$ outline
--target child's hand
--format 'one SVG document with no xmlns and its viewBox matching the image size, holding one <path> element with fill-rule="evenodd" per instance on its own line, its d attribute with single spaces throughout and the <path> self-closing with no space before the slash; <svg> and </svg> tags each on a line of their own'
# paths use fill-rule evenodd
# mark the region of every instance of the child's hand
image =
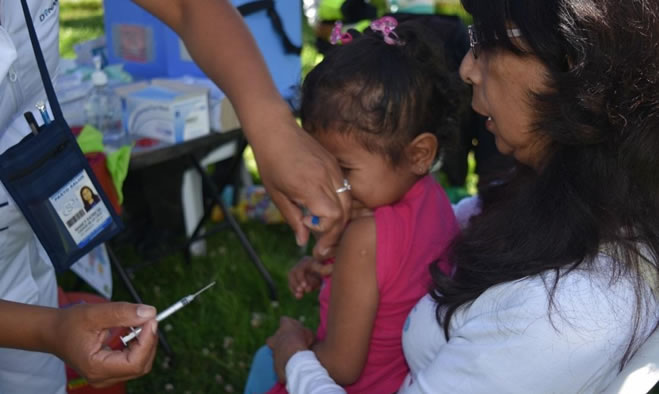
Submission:
<svg viewBox="0 0 659 394">
<path fill-rule="evenodd" d="M 280 326 L 273 336 L 269 337 L 266 342 L 273 352 L 274 367 L 280 381 L 284 384 L 286 379 L 285 368 L 288 361 L 296 352 L 301 351 L 308 350 L 311 346 L 314 340 L 314 335 L 312 331 L 305 327 L 298 321 L 288 317 L 282 316 L 280 320 Z"/>
<path fill-rule="evenodd" d="M 308 256 L 305 256 L 290 270 L 288 276 L 289 288 L 297 300 L 303 297 L 303 295 L 319 288 L 322 282 L 322 277 L 325 276 L 330 275 L 332 271 L 332 264 L 322 264 L 313 258 Z"/>
</svg>

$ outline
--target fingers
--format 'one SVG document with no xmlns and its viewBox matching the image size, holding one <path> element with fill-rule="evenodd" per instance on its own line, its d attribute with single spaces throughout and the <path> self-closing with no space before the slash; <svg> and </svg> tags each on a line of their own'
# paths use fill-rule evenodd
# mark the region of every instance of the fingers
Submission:
<svg viewBox="0 0 659 394">
<path fill-rule="evenodd" d="M 280 325 L 278 330 L 275 336 L 279 336 L 281 337 L 285 335 L 298 340 L 304 341 L 306 338 L 306 329 L 302 324 L 302 323 L 295 319 L 287 316 L 280 316 Z"/>
<path fill-rule="evenodd" d="M 143 328 L 137 339 L 137 343 L 131 346 L 130 350 L 138 365 L 142 365 L 143 371 L 142 375 L 150 371 L 156 354 L 158 337 L 157 330 L 158 322 L 154 319 L 146 323 Z"/>
<path fill-rule="evenodd" d="M 306 286 L 303 290 L 307 293 L 319 289 L 322 283 L 323 276 L 327 276 L 323 273 L 327 272 L 327 268 L 323 268 L 325 265 L 310 257 L 305 270 L 305 282 Z"/>
<path fill-rule="evenodd" d="M 156 310 L 153 306 L 135 304 L 123 302 L 112 302 L 110 303 L 96 304 L 88 311 L 91 321 L 95 322 L 98 328 L 103 328 L 139 326 L 150 320 L 155 318 L 156 314 Z"/>
<path fill-rule="evenodd" d="M 303 223 L 302 219 L 303 217 L 301 209 L 283 194 L 278 192 L 275 192 L 270 195 L 273 201 L 286 221 L 292 228 L 294 230 L 297 246 L 303 246 L 308 242 L 309 236 L 309 230 Z"/>
<path fill-rule="evenodd" d="M 322 277 L 331 274 L 332 265 L 325 265 L 308 256 L 305 256 L 288 272 L 288 279 L 289 289 L 296 299 L 302 298 L 305 293 L 311 292 L 319 288 L 322 283 Z"/>
<path fill-rule="evenodd" d="M 296 299 L 302 298 L 305 293 L 311 290 L 308 283 L 306 271 L 307 272 L 310 262 L 308 256 L 303 258 L 290 270 L 288 275 L 289 283 L 289 289 Z"/>
<path fill-rule="evenodd" d="M 313 231 L 319 234 L 319 236 L 314 247 L 313 253 L 314 257 L 321 260 L 330 256 L 337 243 L 350 216 L 351 201 L 350 192 L 338 193 L 334 190 L 331 191 L 335 202 L 329 209 L 323 210 L 309 206 L 309 210 L 319 217 L 319 221 L 310 216 L 303 219 L 303 223 Z"/>
<path fill-rule="evenodd" d="M 328 185 L 324 185 L 313 200 L 305 204 L 312 214 L 305 217 L 303 221 L 306 226 L 313 231 L 318 232 L 328 232 L 338 224 L 340 224 L 340 231 L 350 217 L 351 197 L 349 192 L 338 193 Z"/>
<path fill-rule="evenodd" d="M 325 206 L 322 205 L 322 201 L 317 201 L 314 206 L 309 206 L 309 210 L 314 214 L 306 216 L 302 219 L 302 223 L 313 232 L 317 239 L 313 251 L 313 256 L 321 261 L 332 256 L 351 213 L 351 198 L 349 192 L 340 193 L 336 193 L 336 190 L 330 190 L 331 197 L 326 197 L 333 202 L 329 203 Z"/>
<path fill-rule="evenodd" d="M 141 376 L 150 371 L 156 348 L 155 322 L 156 310 L 150 306 L 119 302 L 111 303 L 77 305 L 61 311 L 53 327 L 58 333 L 58 338 L 62 338 L 52 352 L 64 360 L 96 387 L 107 386 L 117 382 Z M 129 349 L 111 350 L 106 344 L 109 328 L 143 326 L 142 332 Z"/>
<path fill-rule="evenodd" d="M 86 377 L 90 384 L 95 387 L 104 387 L 118 382 L 136 378 L 144 375 L 151 371 L 157 348 L 157 322 L 154 320 L 149 320 L 142 327 L 142 331 L 139 335 L 136 340 L 131 341 L 129 347 L 123 351 L 111 350 L 105 348 L 101 349 L 90 357 L 91 370 Z"/>
<path fill-rule="evenodd" d="M 315 337 L 313 332 L 302 324 L 301 322 L 295 319 L 283 315 L 280 319 L 280 331 L 284 332 L 296 339 L 292 342 L 297 342 L 298 349 L 302 347 L 307 348 L 311 346 L 313 342 Z M 304 342 L 304 346 L 300 345 Z"/>
<path fill-rule="evenodd" d="M 333 264 L 323 264 L 319 262 L 314 260 L 311 264 L 310 266 L 310 270 L 317 275 L 322 277 L 331 275 L 333 271 Z"/>
<path fill-rule="evenodd" d="M 308 350 L 313 340 L 313 335 L 310 330 L 304 327 L 296 320 L 283 316 L 280 320 L 280 326 L 273 336 L 267 339 L 267 344 L 272 349 L 273 355 L 274 367 L 280 380 L 285 381 L 285 368 L 286 364 L 292 355 L 299 351 Z"/>
<path fill-rule="evenodd" d="M 315 340 L 315 335 L 313 331 L 306 327 L 302 327 L 304 335 L 306 345 L 309 349 L 312 346 Z"/>
<path fill-rule="evenodd" d="M 289 289 L 296 299 L 300 299 L 303 295 L 307 286 L 305 278 L 304 267 L 300 266 L 300 263 L 294 267 L 289 271 L 288 275 Z"/>
</svg>

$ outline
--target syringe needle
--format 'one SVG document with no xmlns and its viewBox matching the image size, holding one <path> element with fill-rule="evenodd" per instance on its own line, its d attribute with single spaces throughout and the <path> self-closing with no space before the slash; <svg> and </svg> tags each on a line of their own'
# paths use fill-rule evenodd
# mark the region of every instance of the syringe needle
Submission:
<svg viewBox="0 0 659 394">
<path fill-rule="evenodd" d="M 195 298 L 200 294 L 216 284 L 216 283 L 214 280 L 213 282 L 209 284 L 203 288 L 192 295 L 193 297 L 194 298 Z"/>
<path fill-rule="evenodd" d="M 184 297 L 160 313 L 156 316 L 156 320 L 160 322 L 192 301 L 200 294 L 209 288 L 213 286 L 217 282 L 213 281 L 213 282 L 203 288 L 195 293 Z M 124 345 L 128 347 L 128 342 L 135 338 L 141 333 L 142 328 L 135 329 L 131 328 L 132 331 L 128 334 L 120 338 Z"/>
</svg>

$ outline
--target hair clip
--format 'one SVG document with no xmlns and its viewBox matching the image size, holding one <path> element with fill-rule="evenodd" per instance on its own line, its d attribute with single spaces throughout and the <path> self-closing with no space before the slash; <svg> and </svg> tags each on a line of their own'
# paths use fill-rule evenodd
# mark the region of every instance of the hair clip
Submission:
<svg viewBox="0 0 659 394">
<path fill-rule="evenodd" d="M 347 32 L 342 34 L 342 29 L 343 25 L 340 21 L 336 21 L 331 33 L 330 38 L 330 43 L 335 46 L 337 43 L 346 44 L 350 42 L 353 38 L 351 34 Z"/>
<path fill-rule="evenodd" d="M 371 30 L 380 32 L 383 36 L 384 42 L 390 45 L 403 45 L 403 42 L 399 38 L 399 36 L 393 31 L 397 27 L 398 21 L 393 17 L 389 16 L 385 16 L 371 22 L 370 26 Z"/>
</svg>

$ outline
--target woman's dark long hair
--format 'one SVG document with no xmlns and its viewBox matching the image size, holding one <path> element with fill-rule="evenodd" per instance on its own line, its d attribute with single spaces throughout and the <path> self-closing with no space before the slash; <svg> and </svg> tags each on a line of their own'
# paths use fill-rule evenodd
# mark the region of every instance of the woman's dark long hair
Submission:
<svg viewBox="0 0 659 394">
<path fill-rule="evenodd" d="M 659 249 L 659 1 L 633 0 L 463 0 L 464 7 L 473 15 L 483 51 L 508 50 L 519 56 L 536 56 L 547 68 L 548 92 L 532 93 L 535 116 L 534 132 L 552 140 L 549 152 L 538 172 L 520 165 L 507 179 L 482 191 L 482 213 L 472 219 L 468 228 L 454 243 L 451 253 L 457 268 L 454 278 L 446 278 L 435 266 L 432 270 L 434 287 L 431 293 L 438 304 L 437 316 L 448 338 L 450 319 L 459 307 L 468 305 L 492 286 L 534 275 L 556 273 L 547 284 L 550 297 L 549 312 L 554 306 L 553 297 L 562 275 L 578 267 L 588 268 L 604 247 L 616 263 L 611 281 L 623 276 L 634 278 L 636 291 L 634 326 L 636 332 L 647 305 L 647 279 L 641 275 L 640 247 L 644 248 L 645 257 L 657 264 Z M 511 22 L 519 28 L 527 46 L 520 48 L 506 36 Z M 635 351 L 638 339 L 635 334 L 630 340 L 621 367 Z M 657 280 L 658 270 L 648 272 Z"/>
</svg>

